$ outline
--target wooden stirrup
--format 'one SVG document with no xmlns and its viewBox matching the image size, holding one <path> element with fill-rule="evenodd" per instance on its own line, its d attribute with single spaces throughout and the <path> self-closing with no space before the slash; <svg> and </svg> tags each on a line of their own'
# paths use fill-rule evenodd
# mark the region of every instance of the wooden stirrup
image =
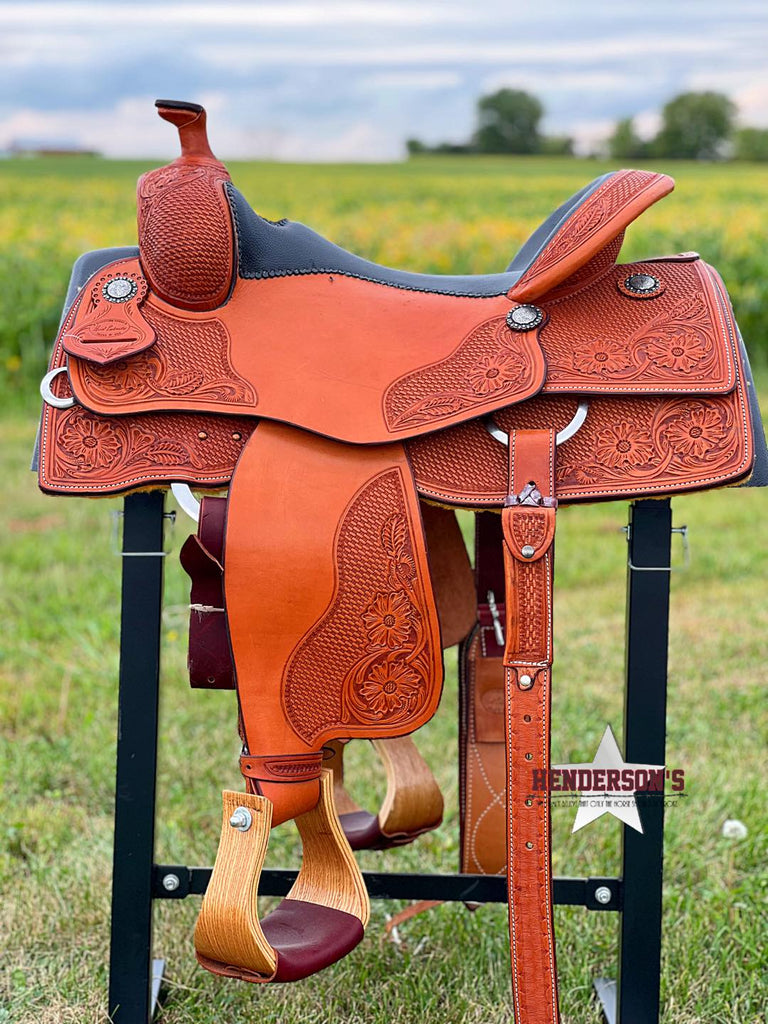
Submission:
<svg viewBox="0 0 768 1024">
<path fill-rule="evenodd" d="M 361 940 L 370 915 L 368 895 L 358 867 L 338 819 L 333 800 L 332 772 L 323 770 L 317 807 L 295 819 L 303 844 L 302 867 L 292 889 L 278 907 L 260 922 L 257 907 L 258 884 L 267 851 L 272 815 L 270 800 L 260 796 L 224 790 L 222 831 L 215 864 L 196 925 L 194 939 L 197 958 L 201 965 L 214 973 L 253 982 L 299 980 L 331 964 L 348 953 Z M 232 816 L 239 817 L 243 826 L 231 825 Z M 247 825 L 248 816 L 239 807 L 250 813 L 251 823 Z"/>
<path fill-rule="evenodd" d="M 333 772 L 334 797 L 342 826 L 353 849 L 380 849 L 408 843 L 423 833 L 439 826 L 442 820 L 443 799 L 434 776 L 410 736 L 371 741 L 386 770 L 387 778 L 387 791 L 378 817 L 360 808 L 344 787 L 343 742 L 333 741 L 327 745 L 334 753 L 326 762 Z"/>
</svg>

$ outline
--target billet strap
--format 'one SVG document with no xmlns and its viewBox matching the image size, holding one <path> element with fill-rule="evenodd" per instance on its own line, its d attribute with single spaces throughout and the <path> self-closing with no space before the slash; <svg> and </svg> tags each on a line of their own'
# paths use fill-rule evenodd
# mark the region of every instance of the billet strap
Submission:
<svg viewBox="0 0 768 1024">
<path fill-rule="evenodd" d="M 506 788 L 507 774 L 505 712 L 505 681 L 503 664 L 505 605 L 505 574 L 501 515 L 495 512 L 478 512 L 475 517 L 475 581 L 477 596 L 476 628 L 460 649 L 459 664 L 459 787 L 460 809 L 460 869 L 462 873 L 505 874 L 507 861 L 506 834 Z M 478 904 L 466 904 L 474 910 Z"/>
<path fill-rule="evenodd" d="M 506 692 L 507 792 L 507 870 L 513 990 L 515 1019 L 522 1024 L 556 1024 L 559 1020 L 553 917 L 550 813 L 548 792 L 534 792 L 534 778 L 547 778 L 550 761 L 550 713 L 551 691 L 553 550 L 556 507 L 554 495 L 555 436 L 552 430 L 510 432 L 510 492 L 502 512 L 506 582 L 506 622 L 503 660 Z"/>
<path fill-rule="evenodd" d="M 361 940 L 370 915 L 368 895 L 360 872 L 339 824 L 334 805 L 331 772 L 323 770 L 320 781 L 320 798 L 315 808 L 295 818 L 303 844 L 302 867 L 289 894 L 262 922 L 258 917 L 258 884 L 266 855 L 272 819 L 271 802 L 263 796 L 224 791 L 222 829 L 218 853 L 196 925 L 194 938 L 197 960 L 212 973 L 252 982 L 296 981 L 325 968 L 351 951 Z"/>
<path fill-rule="evenodd" d="M 223 588 L 223 553 L 226 512 L 226 498 L 207 496 L 201 500 L 198 533 L 187 538 L 180 552 L 181 564 L 191 579 L 188 660 L 190 684 L 193 688 L 220 689 L 233 689 L 235 685 L 227 628 Z"/>
<path fill-rule="evenodd" d="M 433 774 L 410 736 L 371 741 L 386 771 L 387 779 L 387 791 L 380 811 L 376 816 L 358 806 L 344 786 L 344 742 L 336 740 L 329 743 L 325 766 L 333 771 L 334 796 L 341 823 L 352 849 L 384 849 L 408 844 L 424 833 L 438 827 L 442 822 L 443 798 Z"/>
<path fill-rule="evenodd" d="M 464 539 L 454 509 L 442 507 L 422 501 L 420 505 L 429 556 L 431 578 L 439 616 L 443 648 L 446 649 L 461 642 L 473 629 L 476 616 L 476 602 L 473 573 Z"/>
<path fill-rule="evenodd" d="M 459 760 L 460 785 L 460 873 L 505 874 L 507 861 L 506 837 L 506 790 L 507 778 L 505 712 L 505 674 L 501 655 L 489 616 L 481 607 L 479 624 L 473 634 L 462 647 L 460 658 L 460 737 Z M 503 616 L 503 603 L 500 607 Z"/>
</svg>

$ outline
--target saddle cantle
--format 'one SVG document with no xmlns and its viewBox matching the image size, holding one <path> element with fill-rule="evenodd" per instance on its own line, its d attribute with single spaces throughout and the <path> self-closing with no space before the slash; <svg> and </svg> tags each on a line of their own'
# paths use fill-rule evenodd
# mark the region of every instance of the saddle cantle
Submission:
<svg viewBox="0 0 768 1024">
<path fill-rule="evenodd" d="M 143 175 L 138 188 L 139 248 L 91 252 L 76 262 L 65 313 L 46 378 L 38 460 L 40 488 L 50 493 L 97 496 L 180 483 L 229 493 L 204 499 L 197 536 L 187 542 L 181 559 L 193 579 L 190 666 L 193 685 L 237 688 L 246 794 L 225 793 L 221 844 L 196 931 L 197 959 L 211 971 L 252 981 L 295 980 L 338 960 L 359 942 L 368 918 L 367 894 L 349 847 L 397 845 L 440 823 L 443 801 L 408 736 L 432 716 L 441 695 L 443 645 L 465 639 L 462 676 L 462 863 L 465 870 L 508 874 L 515 1020 L 536 1024 L 558 1020 L 547 801 L 530 799 L 531 773 L 549 768 L 553 552 L 557 504 L 700 489 L 744 481 L 765 451 L 744 351 L 723 284 L 694 252 L 626 264 L 616 263 L 626 226 L 674 187 L 668 176 L 629 169 L 600 176 L 552 213 L 500 275 L 444 277 L 389 270 L 346 252 L 299 224 L 265 221 L 250 208 L 208 146 L 201 106 L 158 100 L 159 115 L 178 127 L 183 153 L 170 165 Z M 255 895 L 272 825 L 295 818 L 304 844 L 304 864 L 289 898 L 259 922 Z M 361 810 L 343 790 L 342 750 L 353 736 L 374 740 L 387 768 L 391 789 L 378 817 Z M 459 505 L 479 512 L 475 581 L 451 511 Z M 492 806 L 471 794 L 472 777 L 492 778 Z"/>
</svg>

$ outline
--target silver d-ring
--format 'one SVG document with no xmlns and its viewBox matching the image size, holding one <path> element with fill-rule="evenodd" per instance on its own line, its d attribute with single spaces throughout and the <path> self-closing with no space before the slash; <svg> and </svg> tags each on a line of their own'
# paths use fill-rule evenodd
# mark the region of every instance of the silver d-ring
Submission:
<svg viewBox="0 0 768 1024">
<path fill-rule="evenodd" d="M 44 401 L 49 405 L 55 408 L 62 409 L 67 409 L 75 405 L 75 397 L 62 398 L 55 395 L 51 389 L 51 385 L 53 381 L 59 374 L 67 372 L 67 366 L 62 366 L 49 371 L 43 378 L 40 384 L 40 393 Z"/>
<path fill-rule="evenodd" d="M 589 403 L 585 400 L 581 400 L 571 421 L 560 431 L 556 435 L 556 445 L 560 445 L 574 436 L 585 422 L 588 413 Z M 483 422 L 488 432 L 494 439 L 507 446 L 509 445 L 509 433 L 502 431 L 491 417 L 487 417 Z"/>
<path fill-rule="evenodd" d="M 200 503 L 193 495 L 189 485 L 182 483 L 171 483 L 171 492 L 182 510 L 195 522 L 199 523 L 200 507 Z"/>
</svg>

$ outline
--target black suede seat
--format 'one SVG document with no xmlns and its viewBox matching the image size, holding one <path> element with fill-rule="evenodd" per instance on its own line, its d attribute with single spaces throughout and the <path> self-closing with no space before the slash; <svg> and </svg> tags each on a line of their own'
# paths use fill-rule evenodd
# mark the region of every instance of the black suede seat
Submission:
<svg viewBox="0 0 768 1024">
<path fill-rule="evenodd" d="M 239 191 L 230 185 L 226 186 L 237 230 L 239 259 L 238 272 L 241 278 L 262 278 L 321 273 L 341 274 L 408 290 L 431 292 L 461 296 L 495 296 L 505 294 L 520 278 L 544 248 L 585 200 L 611 176 L 611 172 L 597 178 L 572 196 L 552 213 L 528 239 L 503 273 L 483 275 L 429 275 L 384 267 L 355 255 L 330 242 L 301 223 L 287 221 L 271 222 L 256 214 Z"/>
</svg>

